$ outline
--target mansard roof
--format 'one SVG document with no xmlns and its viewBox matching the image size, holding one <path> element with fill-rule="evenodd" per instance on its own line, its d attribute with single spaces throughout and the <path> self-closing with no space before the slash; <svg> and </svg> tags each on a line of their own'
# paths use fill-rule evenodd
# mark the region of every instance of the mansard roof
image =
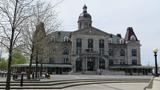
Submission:
<svg viewBox="0 0 160 90">
<path fill-rule="evenodd" d="M 72 32 L 68 31 L 56 31 L 48 35 L 48 37 L 53 38 L 57 39 L 56 40 L 56 41 L 63 42 L 64 41 L 64 37 L 66 37 L 66 36 L 70 38 L 70 33 Z"/>
<path fill-rule="evenodd" d="M 138 41 L 138 39 L 134 32 L 132 27 L 128 27 L 127 30 L 127 34 L 126 32 L 125 39 L 126 41 L 130 41 L 132 36 L 134 36 L 136 41 Z"/>
</svg>

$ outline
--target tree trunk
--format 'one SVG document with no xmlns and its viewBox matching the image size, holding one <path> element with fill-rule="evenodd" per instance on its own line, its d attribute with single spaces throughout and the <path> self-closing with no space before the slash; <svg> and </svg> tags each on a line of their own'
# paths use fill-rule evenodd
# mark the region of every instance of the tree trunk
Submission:
<svg viewBox="0 0 160 90">
<path fill-rule="evenodd" d="M 10 90 L 10 86 L 11 76 L 11 68 L 12 56 L 13 46 L 13 42 L 14 38 L 15 28 L 14 23 L 15 25 L 16 16 L 17 8 L 18 0 L 16 0 L 16 3 L 14 13 L 13 23 L 12 27 L 12 31 L 10 43 L 9 52 L 8 64 L 8 68 L 7 72 L 8 70 L 7 74 L 6 85 L 6 90 Z"/>
<path fill-rule="evenodd" d="M 33 55 L 34 45 L 32 45 L 32 50 L 31 48 L 32 52 L 31 50 L 30 60 L 29 67 L 28 79 L 32 79 L 31 78 L 30 76 L 33 71 L 32 70 L 32 63 Z"/>
</svg>

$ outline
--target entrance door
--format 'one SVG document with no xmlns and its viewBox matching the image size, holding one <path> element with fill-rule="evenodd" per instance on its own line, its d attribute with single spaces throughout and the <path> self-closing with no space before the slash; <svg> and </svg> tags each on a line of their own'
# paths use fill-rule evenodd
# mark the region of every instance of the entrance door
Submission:
<svg viewBox="0 0 160 90">
<path fill-rule="evenodd" d="M 76 71 L 78 72 L 82 70 L 82 61 L 79 59 L 77 59 L 76 62 Z"/>
<path fill-rule="evenodd" d="M 87 64 L 87 70 L 90 71 L 94 71 L 95 63 L 95 58 L 91 57 L 89 59 L 88 57 Z"/>
<path fill-rule="evenodd" d="M 101 58 L 99 60 L 99 69 L 105 69 L 105 60 Z"/>
</svg>

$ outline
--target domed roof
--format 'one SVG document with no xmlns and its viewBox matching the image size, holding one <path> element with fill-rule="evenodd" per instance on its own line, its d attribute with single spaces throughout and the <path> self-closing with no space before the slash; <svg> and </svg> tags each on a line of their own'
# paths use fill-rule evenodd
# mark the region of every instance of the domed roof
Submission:
<svg viewBox="0 0 160 90">
<path fill-rule="evenodd" d="M 91 15 L 88 13 L 87 12 L 87 6 L 85 5 L 84 4 L 83 11 L 79 16 L 79 18 L 87 18 L 91 19 Z"/>
</svg>

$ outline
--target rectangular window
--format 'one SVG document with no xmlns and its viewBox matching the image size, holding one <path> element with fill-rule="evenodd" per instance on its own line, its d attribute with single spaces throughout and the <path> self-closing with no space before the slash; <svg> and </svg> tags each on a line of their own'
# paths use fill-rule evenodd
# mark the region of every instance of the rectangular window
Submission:
<svg viewBox="0 0 160 90">
<path fill-rule="evenodd" d="M 82 39 L 78 38 L 77 37 L 76 43 L 76 47 L 82 47 Z"/>
<path fill-rule="evenodd" d="M 120 56 L 125 56 L 125 51 L 126 50 L 122 49 L 120 51 Z"/>
<path fill-rule="evenodd" d="M 82 43 L 82 39 L 81 38 L 77 38 L 76 41 L 76 53 L 77 55 L 81 54 Z"/>
<path fill-rule="evenodd" d="M 137 60 L 135 59 L 132 60 L 132 65 L 137 65 Z"/>
<path fill-rule="evenodd" d="M 114 53 L 112 49 L 109 49 L 109 56 L 114 56 Z"/>
<path fill-rule="evenodd" d="M 132 52 L 132 56 L 137 56 L 137 50 L 136 49 L 132 49 L 131 54 Z"/>
<path fill-rule="evenodd" d="M 93 39 L 88 39 L 88 46 L 89 50 L 91 48 L 93 48 Z"/>
</svg>

